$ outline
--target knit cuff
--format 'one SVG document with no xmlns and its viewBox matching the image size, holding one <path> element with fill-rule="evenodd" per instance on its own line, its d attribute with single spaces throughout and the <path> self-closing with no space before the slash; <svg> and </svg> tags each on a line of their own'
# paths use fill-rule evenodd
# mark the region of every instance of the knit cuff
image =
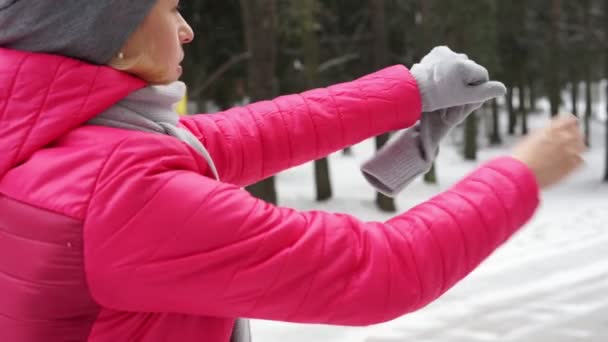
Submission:
<svg viewBox="0 0 608 342">
<path fill-rule="evenodd" d="M 384 146 L 373 158 L 363 164 L 361 170 L 365 178 L 378 192 L 390 197 L 394 197 L 412 182 L 416 177 L 429 171 L 432 165 L 432 160 L 426 160 L 420 146 L 419 131 L 411 129 L 404 132 L 400 137 Z"/>
</svg>

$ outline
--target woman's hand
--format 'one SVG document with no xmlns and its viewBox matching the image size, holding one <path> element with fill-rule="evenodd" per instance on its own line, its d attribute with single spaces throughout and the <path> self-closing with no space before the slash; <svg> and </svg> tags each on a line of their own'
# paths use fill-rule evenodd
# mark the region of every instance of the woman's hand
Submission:
<svg viewBox="0 0 608 342">
<path fill-rule="evenodd" d="M 579 123 L 576 117 L 570 115 L 566 117 L 559 117 L 555 119 L 543 129 L 533 133 L 524 139 L 515 149 L 513 155 L 514 157 L 530 167 L 534 173 L 541 188 L 547 188 L 560 182 L 571 174 L 583 164 L 583 159 L 582 154 L 587 150 L 583 139 L 583 135 L 579 127 Z"/>
</svg>

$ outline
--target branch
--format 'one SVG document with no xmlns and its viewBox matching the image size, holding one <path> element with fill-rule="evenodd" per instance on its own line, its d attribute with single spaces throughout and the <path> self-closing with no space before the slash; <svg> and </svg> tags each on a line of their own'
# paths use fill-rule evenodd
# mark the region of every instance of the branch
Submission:
<svg viewBox="0 0 608 342">
<path fill-rule="evenodd" d="M 198 87 L 192 92 L 191 97 L 194 98 L 199 98 L 219 79 L 228 71 L 234 66 L 250 58 L 251 55 L 249 51 L 246 51 L 232 57 L 228 61 L 223 64 L 208 77 L 202 85 Z"/>
<path fill-rule="evenodd" d="M 319 65 L 317 69 L 318 72 L 324 72 L 330 69 L 360 58 L 360 54 L 358 53 L 349 53 L 342 56 L 336 57 L 328 60 Z"/>
</svg>

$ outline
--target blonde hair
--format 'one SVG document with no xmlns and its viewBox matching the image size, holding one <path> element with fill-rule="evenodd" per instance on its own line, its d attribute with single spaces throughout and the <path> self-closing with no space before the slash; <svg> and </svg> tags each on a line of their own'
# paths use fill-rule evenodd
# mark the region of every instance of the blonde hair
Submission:
<svg viewBox="0 0 608 342">
<path fill-rule="evenodd" d="M 166 83 L 165 76 L 165 71 L 161 64 L 156 63 L 153 57 L 156 51 L 156 45 L 152 34 L 149 33 L 145 22 L 132 34 L 124 45 L 120 53 L 108 62 L 108 66 L 118 70 L 136 75 L 151 84 L 161 84 Z"/>
</svg>

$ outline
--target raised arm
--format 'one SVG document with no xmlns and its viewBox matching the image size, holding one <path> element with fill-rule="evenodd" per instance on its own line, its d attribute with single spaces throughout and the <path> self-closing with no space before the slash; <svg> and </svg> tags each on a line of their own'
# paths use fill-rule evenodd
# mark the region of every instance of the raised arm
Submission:
<svg viewBox="0 0 608 342">
<path fill-rule="evenodd" d="M 91 203 L 85 227 L 85 263 L 92 296 L 102 305 L 119 310 L 146 312 L 166 312 L 225 317 L 244 317 L 299 322 L 351 325 L 367 325 L 389 320 L 422 307 L 434 300 L 464 277 L 530 219 L 538 204 L 538 188 L 533 174 L 525 165 L 511 158 L 498 159 L 480 168 L 450 190 L 386 222 L 364 222 L 352 216 L 317 212 L 303 212 L 274 206 L 254 198 L 236 186 L 217 182 L 195 172 L 191 159 L 177 147 L 172 151 L 133 153 L 138 143 L 126 142 L 107 162 Z"/>
<path fill-rule="evenodd" d="M 408 127 L 417 122 L 420 117 L 422 105 L 416 81 L 404 66 L 393 66 L 348 83 L 339 84 L 327 88 L 311 90 L 302 94 L 283 96 L 271 101 L 265 101 L 211 115 L 198 115 L 183 118 L 182 124 L 191 130 L 208 149 L 218 169 L 222 181 L 241 186 L 251 184 L 297 165 L 324 157 L 331 153 L 383 133 Z"/>
</svg>

